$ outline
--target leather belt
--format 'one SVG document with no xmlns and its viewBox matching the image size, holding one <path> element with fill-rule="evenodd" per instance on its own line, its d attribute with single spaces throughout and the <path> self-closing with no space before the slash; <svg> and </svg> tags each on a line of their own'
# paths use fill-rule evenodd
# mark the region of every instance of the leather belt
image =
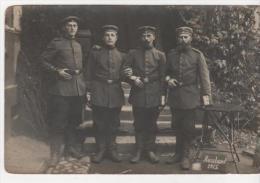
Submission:
<svg viewBox="0 0 260 183">
<path fill-rule="evenodd" d="M 145 83 L 150 83 L 155 81 L 159 81 L 159 78 L 157 77 L 141 77 L 141 81 L 143 81 Z"/>
<path fill-rule="evenodd" d="M 73 70 L 71 69 L 67 69 L 64 71 L 71 75 L 78 75 L 82 73 L 82 70 L 81 69 L 77 69 Z"/>
<path fill-rule="evenodd" d="M 115 80 L 107 79 L 96 77 L 95 80 L 105 83 L 112 84 L 121 82 L 119 80 Z"/>
<path fill-rule="evenodd" d="M 196 82 L 188 83 L 178 82 L 177 88 L 178 87 L 183 87 L 192 85 L 196 85 L 197 83 Z"/>
</svg>

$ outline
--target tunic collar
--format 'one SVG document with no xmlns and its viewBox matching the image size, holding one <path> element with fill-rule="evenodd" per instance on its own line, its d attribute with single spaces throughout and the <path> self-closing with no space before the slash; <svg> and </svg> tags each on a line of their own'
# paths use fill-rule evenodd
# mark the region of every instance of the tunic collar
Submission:
<svg viewBox="0 0 260 183">
<path fill-rule="evenodd" d="M 141 46 L 138 48 L 144 51 L 150 51 L 148 50 L 152 51 L 156 48 L 153 46 L 149 47 L 145 47 Z"/>
<path fill-rule="evenodd" d="M 192 50 L 192 48 L 190 44 L 189 46 L 188 46 L 185 48 L 183 48 L 179 46 L 177 48 L 178 52 L 183 52 L 181 53 L 190 52 L 188 51 Z"/>
<path fill-rule="evenodd" d="M 75 40 L 75 37 L 71 37 L 65 34 L 64 33 L 63 38 L 64 38 L 68 40 Z"/>
<path fill-rule="evenodd" d="M 104 45 L 103 47 L 108 50 L 116 50 L 117 49 L 116 46 L 110 46 Z"/>
</svg>

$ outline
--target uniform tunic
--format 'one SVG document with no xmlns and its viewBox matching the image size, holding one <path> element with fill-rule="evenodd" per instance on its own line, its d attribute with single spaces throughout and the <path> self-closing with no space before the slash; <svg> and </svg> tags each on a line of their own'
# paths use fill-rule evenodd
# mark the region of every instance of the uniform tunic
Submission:
<svg viewBox="0 0 260 183">
<path fill-rule="evenodd" d="M 102 48 L 99 50 L 95 50 L 91 51 L 88 61 L 87 72 L 87 85 L 88 89 L 91 93 L 91 100 L 92 104 L 98 106 L 111 108 L 120 107 L 124 104 L 124 98 L 123 91 L 121 85 L 121 80 L 122 80 L 120 72 L 122 66 L 124 54 L 115 48 L 110 49 L 108 48 Z"/>
<path fill-rule="evenodd" d="M 178 109 L 193 109 L 201 104 L 201 97 L 205 95 L 211 96 L 211 89 L 209 77 L 209 73 L 207 65 L 204 57 L 202 53 L 198 50 L 191 47 L 184 51 L 184 52 L 177 49 L 174 49 L 169 52 L 167 56 L 166 74 L 172 78 L 176 79 L 180 84 L 179 86 L 169 89 L 168 98 L 168 104 L 172 107 Z"/>
<path fill-rule="evenodd" d="M 84 77 L 82 71 L 83 67 L 82 60 L 82 52 L 80 44 L 74 39 L 63 37 L 59 37 L 52 40 L 47 47 L 47 48 L 41 55 L 41 62 L 46 69 L 52 72 L 57 72 L 57 68 L 58 69 L 66 68 L 72 70 L 79 70 L 82 72 L 77 75 L 73 75 L 71 80 L 66 80 L 62 78 L 56 74 L 51 83 L 48 89 L 49 94 L 64 96 L 81 96 L 85 94 L 86 90 L 86 86 Z"/>
<path fill-rule="evenodd" d="M 126 57 L 126 62 L 125 60 L 124 68 L 132 68 L 134 76 L 141 77 L 144 83 L 145 78 L 148 78 L 149 82 L 145 83 L 143 88 L 140 88 L 134 85 L 133 84 L 130 93 L 129 102 L 135 107 L 148 107 L 146 108 L 152 107 L 159 106 L 161 102 L 161 96 L 164 95 L 164 79 L 165 63 L 166 59 L 164 53 L 154 48 L 148 49 L 138 48 L 140 49 L 131 50 Z"/>
</svg>

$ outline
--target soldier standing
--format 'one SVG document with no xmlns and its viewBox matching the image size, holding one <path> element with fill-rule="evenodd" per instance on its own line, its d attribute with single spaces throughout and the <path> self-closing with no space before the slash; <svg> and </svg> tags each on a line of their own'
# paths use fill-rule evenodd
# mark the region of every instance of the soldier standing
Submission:
<svg viewBox="0 0 260 183">
<path fill-rule="evenodd" d="M 129 161 L 132 163 L 138 163 L 140 160 L 142 152 L 145 151 L 149 159 L 153 164 L 159 162 L 159 158 L 155 155 L 155 144 L 157 128 L 157 121 L 159 114 L 159 106 L 165 104 L 165 98 L 164 94 L 163 89 L 165 66 L 165 54 L 154 47 L 155 34 L 156 28 L 151 26 L 143 26 L 138 28 L 140 36 L 141 43 L 140 48 L 135 49 L 130 51 L 126 57 L 126 60 L 124 64 L 123 70 L 125 74 L 128 78 L 131 85 L 130 97 L 129 98 L 129 103 L 132 104 L 134 119 L 135 134 L 136 144 L 136 153 L 134 157 Z M 129 70 L 132 70 L 132 76 L 129 75 Z"/>
<path fill-rule="evenodd" d="M 103 31 L 103 41 L 104 45 L 99 49 L 92 50 L 89 57 L 88 61 L 87 74 L 89 97 L 93 115 L 94 128 L 96 133 L 96 142 L 98 147 L 98 151 L 96 155 L 92 158 L 92 162 L 96 163 L 100 163 L 103 159 L 107 149 L 108 154 L 112 161 L 116 162 L 120 162 L 121 158 L 118 154 L 116 150 L 116 137 L 118 128 L 120 124 L 119 116 L 121 111 L 121 108 L 124 103 L 124 96 L 123 91 L 121 85 L 121 77 L 120 72 L 123 60 L 124 54 L 116 49 L 116 44 L 118 37 L 118 27 L 114 25 L 106 25 L 102 27 Z"/>
<path fill-rule="evenodd" d="M 174 118 L 176 131 L 176 152 L 174 156 L 169 158 L 167 162 L 169 164 L 180 162 L 182 169 L 190 169 L 189 150 L 193 137 L 194 139 L 195 121 L 196 117 L 195 110 L 197 106 L 201 105 L 202 100 L 204 105 L 208 105 L 211 94 L 211 89 L 208 69 L 203 53 L 196 49 L 191 47 L 192 35 L 193 31 L 192 28 L 186 27 L 181 27 L 176 29 L 178 37 L 178 44 L 177 48 L 170 51 L 167 56 L 166 71 L 166 80 L 168 84 L 169 89 L 168 98 L 168 103 L 171 108 L 171 112 Z"/>
<path fill-rule="evenodd" d="M 48 89 L 49 96 L 47 109 L 48 113 L 48 121 L 50 132 L 50 139 L 51 157 L 50 166 L 56 165 L 64 151 L 64 146 L 66 155 L 70 155 L 77 158 L 83 157 L 81 150 L 75 146 L 80 143 L 79 134 L 76 128 L 82 121 L 82 111 L 84 103 L 84 98 L 86 91 L 86 86 L 82 70 L 82 52 L 80 44 L 75 39 L 78 29 L 79 18 L 74 16 L 65 17 L 61 22 L 62 26 L 62 36 L 53 39 L 49 44 L 46 49 L 41 55 L 40 62 L 46 71 L 52 79 Z"/>
</svg>

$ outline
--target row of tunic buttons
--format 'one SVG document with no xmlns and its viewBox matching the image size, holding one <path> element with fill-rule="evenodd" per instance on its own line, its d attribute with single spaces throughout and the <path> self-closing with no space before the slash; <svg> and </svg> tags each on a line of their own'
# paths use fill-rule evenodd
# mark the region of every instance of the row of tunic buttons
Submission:
<svg viewBox="0 0 260 183">
<path fill-rule="evenodd" d="M 179 83 L 182 79 L 182 69 L 183 67 L 182 66 L 184 58 L 183 59 L 183 54 L 181 53 L 179 61 Z"/>
<path fill-rule="evenodd" d="M 115 71 L 114 67 L 115 69 L 115 63 L 113 61 L 112 55 L 112 51 L 110 50 L 108 51 L 109 59 L 109 70 L 110 74 L 114 72 Z"/>
<path fill-rule="evenodd" d="M 146 67 L 147 64 L 148 66 L 149 59 L 148 61 L 147 52 L 145 52 L 145 72 L 146 75 L 149 74 L 148 67 Z"/>
</svg>

